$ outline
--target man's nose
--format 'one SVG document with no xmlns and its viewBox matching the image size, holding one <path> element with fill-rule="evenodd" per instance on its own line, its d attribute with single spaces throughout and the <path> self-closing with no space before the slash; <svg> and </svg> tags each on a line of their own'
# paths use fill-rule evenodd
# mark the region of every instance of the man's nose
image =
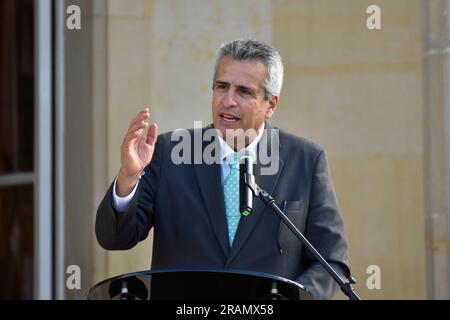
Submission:
<svg viewBox="0 0 450 320">
<path fill-rule="evenodd" d="M 230 108 L 231 107 L 236 107 L 237 105 L 235 97 L 235 93 L 234 90 L 230 89 L 228 89 L 223 98 L 223 103 L 224 107 Z"/>
</svg>

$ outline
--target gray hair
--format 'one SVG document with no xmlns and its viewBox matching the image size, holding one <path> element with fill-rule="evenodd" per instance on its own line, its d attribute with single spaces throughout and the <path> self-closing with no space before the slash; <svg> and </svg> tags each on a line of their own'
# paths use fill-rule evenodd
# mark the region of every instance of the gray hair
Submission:
<svg viewBox="0 0 450 320">
<path fill-rule="evenodd" d="M 216 74 L 218 65 L 223 57 L 229 55 L 235 60 L 254 60 L 262 62 L 267 67 L 267 75 L 264 84 L 265 94 L 264 99 L 266 100 L 270 99 L 274 96 L 279 96 L 281 91 L 283 79 L 283 65 L 281 57 L 277 50 L 271 46 L 263 42 L 255 40 L 236 40 L 222 45 L 217 52 L 214 68 L 214 79 Z"/>
</svg>

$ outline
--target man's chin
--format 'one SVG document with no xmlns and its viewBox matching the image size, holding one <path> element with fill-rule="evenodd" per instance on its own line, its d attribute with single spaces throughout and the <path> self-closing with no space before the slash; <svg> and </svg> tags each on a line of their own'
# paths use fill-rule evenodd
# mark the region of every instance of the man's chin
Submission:
<svg viewBox="0 0 450 320">
<path fill-rule="evenodd" d="M 236 132 L 241 131 L 246 131 L 239 125 L 241 124 L 229 124 L 225 125 L 221 123 L 217 124 L 218 123 L 213 123 L 215 129 L 217 129 L 220 133 L 222 138 L 225 138 L 228 132 L 229 135 L 235 135 Z"/>
<path fill-rule="evenodd" d="M 245 133 L 245 129 L 239 127 L 233 128 L 235 127 L 221 127 L 218 131 L 220 132 L 221 136 L 224 140 L 228 137 L 231 139 L 241 136 Z"/>
</svg>

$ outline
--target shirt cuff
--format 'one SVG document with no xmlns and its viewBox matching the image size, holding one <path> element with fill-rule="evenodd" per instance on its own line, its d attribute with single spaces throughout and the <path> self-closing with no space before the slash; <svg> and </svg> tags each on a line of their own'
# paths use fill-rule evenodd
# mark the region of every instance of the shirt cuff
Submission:
<svg viewBox="0 0 450 320">
<path fill-rule="evenodd" d="M 116 192 L 116 190 L 117 176 L 114 181 L 113 188 L 113 195 L 112 199 L 113 207 L 116 211 L 120 212 L 124 212 L 128 207 L 137 189 L 139 182 L 137 183 L 136 184 L 131 193 L 125 197 L 119 197 Z"/>
</svg>

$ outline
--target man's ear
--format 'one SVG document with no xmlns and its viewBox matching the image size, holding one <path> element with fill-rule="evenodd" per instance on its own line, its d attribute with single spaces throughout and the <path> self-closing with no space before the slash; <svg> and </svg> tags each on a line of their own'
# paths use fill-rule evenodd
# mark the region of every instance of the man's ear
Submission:
<svg viewBox="0 0 450 320">
<path fill-rule="evenodd" d="M 277 96 L 273 96 L 272 98 L 268 100 L 269 107 L 268 108 L 266 112 L 266 116 L 265 117 L 266 119 L 270 119 L 274 113 L 279 101 L 279 97 Z"/>
</svg>

